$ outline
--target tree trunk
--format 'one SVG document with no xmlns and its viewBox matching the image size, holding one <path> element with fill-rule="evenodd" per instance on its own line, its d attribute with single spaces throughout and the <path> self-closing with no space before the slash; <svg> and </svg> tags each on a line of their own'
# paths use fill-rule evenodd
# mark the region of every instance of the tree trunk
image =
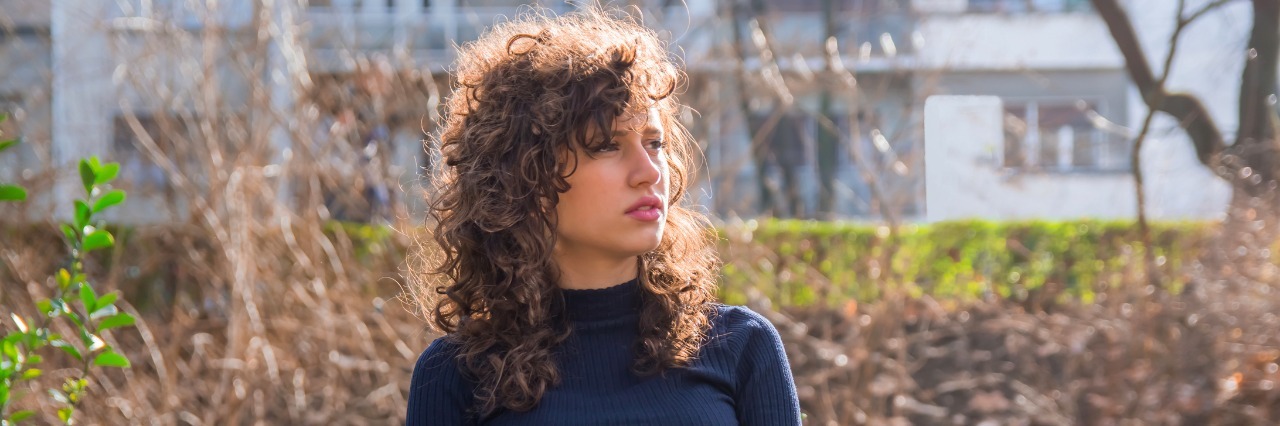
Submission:
<svg viewBox="0 0 1280 426">
<path fill-rule="evenodd" d="M 1280 117 L 1275 110 L 1277 85 L 1277 63 L 1280 56 L 1280 0 L 1252 0 L 1254 20 L 1249 39 L 1245 66 L 1242 75 L 1239 102 L 1240 124 L 1236 142 L 1224 151 L 1222 163 L 1233 185 L 1233 195 L 1223 235 L 1230 236 L 1230 247 L 1222 247 L 1229 253 L 1241 253 L 1234 261 L 1243 263 L 1239 272 L 1247 275 L 1267 266 L 1257 262 L 1268 256 L 1254 256 L 1253 253 L 1268 253 L 1267 248 L 1280 232 L 1280 206 L 1277 195 L 1277 180 L 1280 176 L 1280 144 L 1277 140 L 1280 127 Z"/>
<path fill-rule="evenodd" d="M 1280 0 L 1254 0 L 1252 4 L 1254 13 L 1254 22 L 1249 38 L 1245 67 L 1242 75 L 1239 102 L 1240 119 L 1237 140 L 1225 153 L 1223 161 L 1231 175 L 1236 191 L 1233 207 L 1245 207 L 1250 203 L 1259 203 L 1254 199 L 1267 201 L 1264 205 L 1274 208 L 1276 181 L 1280 176 L 1280 148 L 1277 141 L 1280 125 L 1280 117 L 1276 113 L 1277 60 L 1280 55 Z"/>
</svg>

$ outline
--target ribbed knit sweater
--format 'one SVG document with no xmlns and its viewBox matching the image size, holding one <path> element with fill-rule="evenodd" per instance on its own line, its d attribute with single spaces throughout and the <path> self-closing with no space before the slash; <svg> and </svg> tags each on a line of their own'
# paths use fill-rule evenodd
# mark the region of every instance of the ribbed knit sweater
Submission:
<svg viewBox="0 0 1280 426">
<path fill-rule="evenodd" d="M 536 407 L 526 413 L 500 409 L 482 420 L 466 415 L 472 404 L 475 384 L 461 374 L 454 360 L 458 347 L 444 337 L 435 340 L 420 356 L 412 376 L 406 425 L 702 425 L 801 425 L 799 404 L 793 378 L 779 334 L 769 321 L 745 307 L 717 305 L 708 337 L 691 366 L 669 370 L 664 375 L 638 376 L 628 371 L 634 358 L 633 345 L 638 336 L 640 289 L 636 279 L 609 288 L 586 290 L 564 290 L 567 314 L 573 326 L 570 338 L 553 352 L 563 381 L 547 390 Z"/>
</svg>

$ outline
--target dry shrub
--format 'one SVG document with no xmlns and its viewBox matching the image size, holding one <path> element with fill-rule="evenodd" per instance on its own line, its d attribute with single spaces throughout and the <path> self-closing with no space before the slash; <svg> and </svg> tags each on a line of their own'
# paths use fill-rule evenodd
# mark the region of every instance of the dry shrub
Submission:
<svg viewBox="0 0 1280 426">
<path fill-rule="evenodd" d="M 1273 309 L 1280 295 L 1259 282 L 1250 290 L 1171 294 L 1142 287 L 1140 276 L 1093 305 L 1069 301 L 1030 311 L 1022 301 L 993 299 L 963 303 L 891 293 L 876 302 L 817 307 L 775 307 L 751 289 L 750 306 L 770 318 L 782 333 L 809 424 L 1268 424 L 1280 420 L 1280 344 L 1274 331 L 1280 323 Z M 396 233 L 383 237 L 347 233 L 348 227 L 255 222 L 249 226 L 253 246 L 242 252 L 228 249 L 198 227 L 147 227 L 123 233 L 120 253 L 94 258 L 88 269 L 104 277 L 104 288 L 123 288 L 126 300 L 145 308 L 138 329 L 113 332 L 114 342 L 135 364 L 129 371 L 98 372 L 81 420 L 107 424 L 223 424 L 227 423 L 352 424 L 401 422 L 413 360 L 431 338 L 424 323 L 395 297 L 401 290 L 395 281 L 412 238 Z M 4 281 L 28 284 L 2 288 L 7 307 L 43 293 L 41 278 L 62 254 L 50 229 L 36 225 L 5 249 Z M 1236 269 L 1210 268 L 1207 261 L 1187 267 L 1199 287 L 1247 285 Z M 232 282 L 236 275 L 254 277 L 243 285 Z"/>
<path fill-rule="evenodd" d="M 1254 287 L 1272 289 L 1237 293 L 1190 292 L 1174 295 L 1143 286 L 1141 278 L 1095 304 L 1068 302 L 1029 312 L 1023 302 L 1012 300 L 982 300 L 958 305 L 928 297 L 913 299 L 895 295 L 862 306 L 850 301 L 843 307 L 771 308 L 766 297 L 752 296 L 751 307 L 766 313 L 782 333 L 809 425 L 881 424 L 1274 424 L 1280 420 L 1280 336 L 1275 333 L 1280 321 L 1274 312 L 1280 301 L 1273 283 L 1251 283 Z M 1197 264 L 1197 282 L 1229 286 Z M 1239 272 L 1229 269 L 1226 278 L 1239 280 Z"/>
<path fill-rule="evenodd" d="M 216 244 L 208 233 L 192 227 L 148 227 L 125 233 L 119 253 L 95 258 L 88 266 L 91 273 L 103 277 L 102 290 L 121 288 L 125 294 L 124 310 L 145 304 L 137 329 L 109 331 L 110 339 L 133 361 L 134 368 L 123 371 L 97 371 L 80 419 L 91 424 L 242 424 L 260 422 L 271 424 L 383 424 L 402 419 L 408 380 L 416 356 L 428 339 L 424 324 L 397 300 L 398 259 L 403 259 L 404 236 L 392 235 L 388 241 L 354 241 L 340 229 L 325 233 L 321 227 L 257 222 L 245 225 L 254 235 L 250 244 L 229 247 Z M 24 231 L 28 239 L 7 239 L 5 268 L 0 269 L 4 282 L 25 282 L 27 286 L 3 286 L 5 306 L 32 306 L 28 301 L 47 293 L 43 279 L 63 256 L 52 231 L 41 226 Z M 358 260 L 359 244 L 366 244 L 386 252 Z M 26 403 L 46 408 L 36 389 Z M 49 384 L 61 379 L 56 368 L 50 368 Z"/>
</svg>

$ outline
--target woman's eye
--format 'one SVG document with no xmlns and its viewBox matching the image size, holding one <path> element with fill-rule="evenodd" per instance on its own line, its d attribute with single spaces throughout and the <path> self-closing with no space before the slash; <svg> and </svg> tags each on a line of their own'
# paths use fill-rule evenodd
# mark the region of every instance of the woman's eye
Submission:
<svg viewBox="0 0 1280 426">
<path fill-rule="evenodd" d="M 592 149 L 592 153 L 601 153 L 615 151 L 619 149 L 618 143 L 614 142 L 607 142 L 603 143 Z"/>
<path fill-rule="evenodd" d="M 659 139 L 648 142 L 649 148 L 655 150 L 660 150 L 666 147 L 666 141 Z"/>
</svg>

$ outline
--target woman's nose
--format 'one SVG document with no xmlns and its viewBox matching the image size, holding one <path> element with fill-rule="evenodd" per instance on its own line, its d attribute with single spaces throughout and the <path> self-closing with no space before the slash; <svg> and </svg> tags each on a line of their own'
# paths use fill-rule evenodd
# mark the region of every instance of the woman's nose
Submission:
<svg viewBox="0 0 1280 426">
<path fill-rule="evenodd" d="M 629 178 L 629 184 L 634 187 L 641 187 L 658 183 L 662 178 L 663 165 L 661 155 L 651 153 L 641 142 L 633 145 L 638 148 L 631 150 L 627 157 L 627 164 L 630 169 Z"/>
</svg>

